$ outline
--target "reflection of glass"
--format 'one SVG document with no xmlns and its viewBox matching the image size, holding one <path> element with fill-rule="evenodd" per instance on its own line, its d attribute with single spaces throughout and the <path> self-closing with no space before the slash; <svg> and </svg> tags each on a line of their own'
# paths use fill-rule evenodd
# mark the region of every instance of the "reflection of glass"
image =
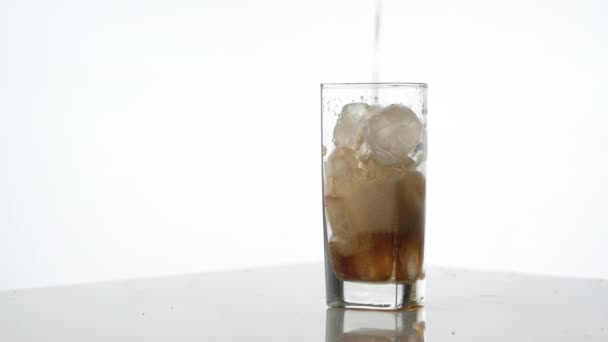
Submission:
<svg viewBox="0 0 608 342">
<path fill-rule="evenodd" d="M 327 304 L 332 307 L 395 309 L 422 304 L 424 292 L 424 256 L 426 169 L 426 84 L 404 83 L 370 83 L 366 84 L 322 84 L 322 95 L 323 190 Z"/>
<path fill-rule="evenodd" d="M 337 308 L 329 308 L 326 313 L 326 342 L 423 342 L 425 325 L 424 320 L 424 312 L 422 308 L 415 311 L 388 311 L 384 312 L 378 311 L 356 310 L 352 310 Z"/>
</svg>

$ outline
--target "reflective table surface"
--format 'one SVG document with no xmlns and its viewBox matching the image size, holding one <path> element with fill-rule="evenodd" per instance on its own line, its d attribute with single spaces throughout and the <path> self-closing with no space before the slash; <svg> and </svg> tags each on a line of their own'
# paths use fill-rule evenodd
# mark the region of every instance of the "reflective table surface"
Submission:
<svg viewBox="0 0 608 342">
<path fill-rule="evenodd" d="M 59 287 L 0 292 L 0 341 L 228 341 L 338 341 L 342 342 L 417 341 L 608 341 L 608 280 L 578 279 L 433 268 L 427 271 L 425 307 L 417 311 L 383 312 L 356 310 L 327 309 L 324 298 L 324 275 L 322 265 L 299 265 L 247 270 L 141 279 Z"/>
</svg>

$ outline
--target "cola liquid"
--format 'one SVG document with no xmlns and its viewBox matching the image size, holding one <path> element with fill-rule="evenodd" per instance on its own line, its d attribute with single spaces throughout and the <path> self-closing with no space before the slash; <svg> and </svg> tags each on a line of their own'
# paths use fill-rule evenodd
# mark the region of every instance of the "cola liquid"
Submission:
<svg viewBox="0 0 608 342">
<path fill-rule="evenodd" d="M 424 278 L 424 232 L 426 183 L 424 173 L 425 158 L 424 129 L 421 117 L 406 106 L 399 104 L 383 106 L 360 103 L 350 103 L 342 108 L 333 131 L 333 142 L 335 146 L 325 161 L 324 184 L 324 200 L 326 216 L 330 228 L 329 245 L 332 266 L 336 276 L 342 280 L 382 283 L 386 282 L 405 283 Z"/>
</svg>

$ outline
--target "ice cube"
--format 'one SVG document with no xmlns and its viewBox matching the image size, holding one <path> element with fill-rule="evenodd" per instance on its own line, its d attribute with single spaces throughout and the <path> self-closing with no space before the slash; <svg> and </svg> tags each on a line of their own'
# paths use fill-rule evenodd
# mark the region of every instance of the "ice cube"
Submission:
<svg viewBox="0 0 608 342">
<path fill-rule="evenodd" d="M 325 195 L 325 204 L 327 208 L 327 218 L 330 224 L 331 230 L 334 235 L 335 244 L 342 254 L 350 255 L 346 251 L 351 245 L 348 240 L 341 239 L 340 236 L 346 236 L 352 233 L 353 229 L 353 225 L 349 216 L 348 207 L 343 198 L 333 195 Z"/>
<path fill-rule="evenodd" d="M 373 248 L 362 253 L 355 254 L 352 259 L 352 262 L 357 275 L 357 280 L 364 281 L 373 281 L 371 282 L 386 281 L 391 277 L 393 269 L 393 247 L 391 235 L 388 235 L 387 238 L 379 241 L 374 241 Z"/>
<path fill-rule="evenodd" d="M 328 168 L 327 172 L 329 177 L 340 178 L 349 177 L 355 170 L 357 166 L 358 162 L 356 156 L 355 151 L 345 147 L 337 147 L 334 151 L 329 157 L 328 162 Z"/>
<path fill-rule="evenodd" d="M 362 103 L 350 103 L 343 107 L 336 124 L 333 134 L 333 139 L 336 146 L 353 146 L 356 142 L 357 138 L 356 134 L 362 118 L 367 114 L 369 105 Z"/>
<path fill-rule="evenodd" d="M 331 256 L 334 270 L 340 279 L 347 280 L 374 281 L 384 281 L 389 279 L 393 270 L 393 235 L 390 233 L 361 233 L 363 234 L 340 235 L 333 234 L 329 244 Z"/>
<path fill-rule="evenodd" d="M 399 230 L 403 232 L 416 233 L 423 231 L 425 216 L 425 195 L 426 189 L 425 182 L 425 178 L 423 174 L 417 171 L 406 171 L 403 175 L 397 188 L 399 197 Z"/>
<path fill-rule="evenodd" d="M 331 197 L 336 197 L 340 191 L 340 189 L 348 189 L 348 185 L 357 168 L 358 162 L 356 158 L 356 152 L 346 147 L 337 147 L 330 155 L 325 165 L 325 195 Z"/>
<path fill-rule="evenodd" d="M 396 260 L 396 280 L 401 281 L 412 281 L 423 277 L 422 262 L 422 242 L 418 239 L 406 236 L 402 236 L 400 240 L 397 259 Z"/>
<path fill-rule="evenodd" d="M 364 140 L 369 146 L 375 159 L 385 165 L 397 165 L 401 163 L 405 160 L 409 152 L 413 150 L 420 141 L 422 137 L 423 129 L 422 123 L 414 112 L 407 106 L 393 104 L 368 119 L 363 130 Z"/>
<path fill-rule="evenodd" d="M 332 253 L 339 255 L 342 257 L 351 257 L 356 254 L 368 251 L 371 247 L 371 244 L 369 240 L 368 236 L 361 234 L 351 234 L 346 231 L 336 230 L 332 226 L 332 235 L 330 239 L 330 244 Z"/>
</svg>

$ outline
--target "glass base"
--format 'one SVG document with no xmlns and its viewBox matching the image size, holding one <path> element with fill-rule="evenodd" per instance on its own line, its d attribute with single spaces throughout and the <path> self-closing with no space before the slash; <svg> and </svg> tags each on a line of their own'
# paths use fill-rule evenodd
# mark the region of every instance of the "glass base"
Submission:
<svg viewBox="0 0 608 342">
<path fill-rule="evenodd" d="M 368 309 L 385 310 L 398 310 L 408 308 L 418 308 L 423 304 L 424 290 L 424 280 L 418 280 L 412 283 L 394 284 L 385 284 L 343 281 L 336 278 L 337 282 L 327 289 L 327 305 L 331 307 Z"/>
</svg>

